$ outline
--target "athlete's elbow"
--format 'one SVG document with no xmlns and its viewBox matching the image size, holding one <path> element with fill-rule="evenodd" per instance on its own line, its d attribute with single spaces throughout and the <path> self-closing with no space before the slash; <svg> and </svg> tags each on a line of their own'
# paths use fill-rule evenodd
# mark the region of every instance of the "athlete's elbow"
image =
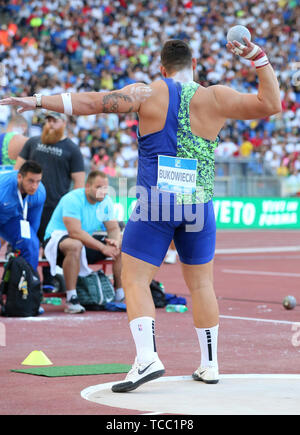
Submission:
<svg viewBox="0 0 300 435">
<path fill-rule="evenodd" d="M 282 112 L 282 106 L 281 101 L 274 109 L 274 113 L 272 114 L 277 114 Z"/>
<path fill-rule="evenodd" d="M 270 113 L 271 111 L 270 115 L 274 115 L 279 113 L 282 112 L 282 105 L 280 99 L 277 99 L 271 104 L 270 109 Z"/>
<path fill-rule="evenodd" d="M 270 103 L 266 105 L 265 104 L 264 111 L 264 116 L 269 116 L 277 114 L 281 112 L 282 110 L 282 106 L 280 100 L 279 102 L 275 101 L 275 102 Z"/>
</svg>

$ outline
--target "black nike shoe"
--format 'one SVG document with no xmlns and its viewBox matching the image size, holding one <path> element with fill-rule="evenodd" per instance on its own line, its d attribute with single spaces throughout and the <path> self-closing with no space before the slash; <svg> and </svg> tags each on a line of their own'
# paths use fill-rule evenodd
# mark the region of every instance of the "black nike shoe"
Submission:
<svg viewBox="0 0 300 435">
<path fill-rule="evenodd" d="M 124 381 L 120 383 L 116 384 L 112 386 L 112 392 L 126 392 L 131 391 L 135 389 L 141 385 L 145 383 L 158 378 L 162 376 L 165 372 L 164 366 L 161 361 L 157 359 L 149 363 L 141 364 L 137 363 L 137 358 L 135 361 L 131 369 L 128 373 Z"/>
</svg>

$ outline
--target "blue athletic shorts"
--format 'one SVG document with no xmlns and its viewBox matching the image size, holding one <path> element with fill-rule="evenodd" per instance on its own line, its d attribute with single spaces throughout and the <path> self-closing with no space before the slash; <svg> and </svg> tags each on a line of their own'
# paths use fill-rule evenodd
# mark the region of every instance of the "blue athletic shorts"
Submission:
<svg viewBox="0 0 300 435">
<path fill-rule="evenodd" d="M 194 265 L 207 263 L 213 259 L 215 251 L 216 231 L 216 225 L 212 200 L 207 203 L 203 204 L 174 205 L 170 211 L 170 216 L 163 216 L 161 206 L 155 206 L 151 208 L 148 203 L 143 205 L 137 201 L 136 207 L 126 225 L 123 236 L 122 247 L 122 252 L 159 267 L 164 259 L 170 244 L 173 238 L 181 262 L 185 264 Z"/>
</svg>

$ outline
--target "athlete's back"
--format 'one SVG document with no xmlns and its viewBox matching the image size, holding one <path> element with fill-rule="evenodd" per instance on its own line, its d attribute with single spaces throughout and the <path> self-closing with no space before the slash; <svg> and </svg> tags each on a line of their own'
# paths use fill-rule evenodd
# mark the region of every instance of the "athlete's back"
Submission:
<svg viewBox="0 0 300 435">
<path fill-rule="evenodd" d="M 168 103 L 167 107 L 159 107 L 160 95 L 151 97 L 152 105 L 147 107 L 147 111 L 153 111 L 152 124 L 149 123 L 147 114 L 142 115 L 147 118 L 143 124 L 141 115 L 140 121 L 142 125 L 138 130 L 139 153 L 139 159 L 137 185 L 147 188 L 148 199 L 152 188 L 161 191 L 175 192 L 188 194 L 195 192 L 197 187 L 200 195 L 200 190 L 204 192 L 204 197 L 196 201 L 189 198 L 188 203 L 207 202 L 212 198 L 214 177 L 214 153 L 218 140 L 212 140 L 193 133 L 191 122 L 191 102 L 199 98 L 198 94 L 199 84 L 192 81 L 182 83 L 171 78 L 163 79 L 164 86 L 163 90 L 164 98 Z M 181 203 L 183 198 L 177 198 L 177 203 Z M 194 113 L 193 122 L 197 118 Z"/>
<path fill-rule="evenodd" d="M 219 116 L 216 112 L 216 104 L 214 94 L 212 87 L 204 88 L 200 84 L 190 103 L 190 117 L 192 132 L 196 135 L 209 140 L 215 140 L 226 120 L 224 116 Z M 141 103 L 138 113 L 139 117 L 139 129 L 141 136 L 163 129 L 167 114 L 169 102 L 169 96 L 168 87 L 164 80 L 159 80 L 154 82 L 150 86 L 152 91 L 151 96 Z"/>
</svg>

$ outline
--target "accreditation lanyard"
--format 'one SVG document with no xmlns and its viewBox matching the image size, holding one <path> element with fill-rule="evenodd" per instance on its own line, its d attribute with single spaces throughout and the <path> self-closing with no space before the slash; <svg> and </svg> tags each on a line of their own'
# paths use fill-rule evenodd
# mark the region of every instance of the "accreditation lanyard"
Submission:
<svg viewBox="0 0 300 435">
<path fill-rule="evenodd" d="M 23 200 L 22 195 L 19 189 L 18 190 L 18 195 L 21 206 L 23 213 L 23 219 L 20 220 L 20 225 L 21 237 L 24 238 L 30 239 L 31 237 L 30 229 L 30 225 L 28 221 L 27 222 L 28 208 L 28 202 L 27 198 Z"/>
</svg>

